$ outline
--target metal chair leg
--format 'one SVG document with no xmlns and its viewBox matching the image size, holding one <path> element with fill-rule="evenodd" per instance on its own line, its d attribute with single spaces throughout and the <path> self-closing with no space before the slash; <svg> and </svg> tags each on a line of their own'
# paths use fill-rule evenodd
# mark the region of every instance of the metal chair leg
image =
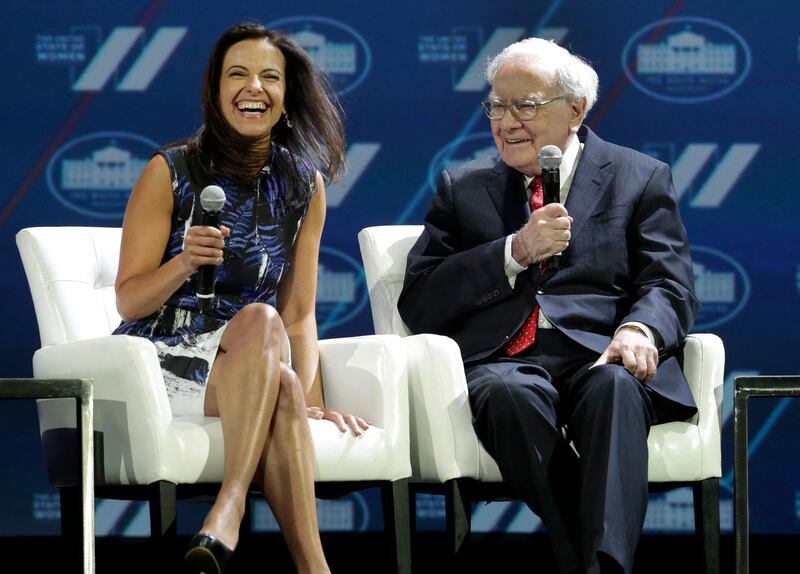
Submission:
<svg viewBox="0 0 800 574">
<path fill-rule="evenodd" d="M 170 536 L 174 537 L 177 531 L 176 526 L 176 484 L 165 481 L 159 481 L 149 485 L 149 496 L 151 536 L 155 537 Z"/>
<path fill-rule="evenodd" d="M 445 482 L 445 504 L 446 526 L 448 549 L 448 571 L 459 572 L 464 562 L 465 556 L 468 548 L 471 530 L 471 499 L 469 487 L 470 483 L 469 479 L 453 479 Z"/>
<path fill-rule="evenodd" d="M 176 539 L 177 527 L 176 484 L 166 481 L 159 481 L 148 486 L 148 497 L 150 516 L 151 539 L 153 546 L 153 568 L 158 572 L 165 572 L 174 571 L 172 552 Z"/>
<path fill-rule="evenodd" d="M 720 527 L 719 504 L 719 478 L 710 478 L 693 484 L 694 504 L 695 532 L 701 543 L 704 570 L 705 574 L 719 574 L 720 552 Z"/>
<path fill-rule="evenodd" d="M 736 379 L 734 393 L 734 504 L 736 560 L 735 569 L 736 574 L 749 574 L 749 539 L 748 460 L 748 395 L 739 389 L 739 378 Z"/>
<path fill-rule="evenodd" d="M 396 572 L 400 574 L 411 574 L 410 509 L 409 488 L 408 479 L 401 479 L 386 483 L 381 487 L 384 522 L 384 530 L 388 539 L 390 566 L 390 572 Z"/>
</svg>

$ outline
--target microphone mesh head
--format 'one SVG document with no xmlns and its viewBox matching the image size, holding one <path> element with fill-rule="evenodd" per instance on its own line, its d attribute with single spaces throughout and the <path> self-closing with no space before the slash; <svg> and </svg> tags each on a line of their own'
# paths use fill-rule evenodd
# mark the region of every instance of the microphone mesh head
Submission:
<svg viewBox="0 0 800 574">
<path fill-rule="evenodd" d="M 562 158 L 562 152 L 556 145 L 546 145 L 539 150 L 538 155 L 539 162 L 542 168 L 546 170 L 553 170 L 559 168 Z"/>
<path fill-rule="evenodd" d="M 226 200 L 225 193 L 221 187 L 214 185 L 209 185 L 203 189 L 200 195 L 200 202 L 203 209 L 208 212 L 217 212 L 221 210 Z"/>
</svg>

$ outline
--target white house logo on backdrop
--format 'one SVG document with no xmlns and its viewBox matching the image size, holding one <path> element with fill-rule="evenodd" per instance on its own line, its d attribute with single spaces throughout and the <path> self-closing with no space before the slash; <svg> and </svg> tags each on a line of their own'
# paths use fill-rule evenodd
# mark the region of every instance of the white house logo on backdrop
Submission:
<svg viewBox="0 0 800 574">
<path fill-rule="evenodd" d="M 490 131 L 457 138 L 449 143 L 435 154 L 429 166 L 428 173 L 428 184 L 433 192 L 436 188 L 436 181 L 442 170 L 450 169 L 458 165 L 478 158 L 498 153 Z"/>
<path fill-rule="evenodd" d="M 726 323 L 740 313 L 747 303 L 750 293 L 750 280 L 743 267 L 735 259 L 720 251 L 712 248 L 694 245 L 691 249 L 693 260 L 696 295 L 702 304 L 695 326 L 695 330 L 704 330 Z"/>
<path fill-rule="evenodd" d="M 363 36 L 351 27 L 337 20 L 316 16 L 295 16 L 271 22 L 268 27 L 284 30 L 307 51 L 321 68 L 330 74 L 340 96 L 354 89 L 365 79 L 371 66 L 371 51 Z"/>
<path fill-rule="evenodd" d="M 678 154 L 676 143 L 646 143 L 641 150 L 645 153 L 671 165 L 675 192 L 680 200 L 689 191 L 690 207 L 703 208 L 718 208 L 733 190 L 754 159 L 761 147 L 760 143 L 733 143 L 725 150 L 721 145 L 714 143 L 690 143 Z"/>
<path fill-rule="evenodd" d="M 115 27 L 104 40 L 101 29 L 94 27 L 74 27 L 69 33 L 60 35 L 44 34 L 37 35 L 35 42 L 36 58 L 39 63 L 69 65 L 73 91 L 101 91 L 114 77 L 114 86 L 117 91 L 145 91 L 173 53 L 187 32 L 187 27 L 160 27 L 147 39 L 144 27 Z M 97 50 L 90 56 L 90 51 L 95 45 Z"/>
<path fill-rule="evenodd" d="M 126 132 L 98 132 L 74 139 L 62 146 L 52 157 L 47 167 L 46 178 L 49 189 L 56 199 L 68 208 L 81 214 L 103 219 L 117 219 L 123 216 L 130 192 L 146 163 L 153 149 L 159 147 L 156 143 L 142 136 Z"/>
<path fill-rule="evenodd" d="M 675 103 L 692 103 L 708 101 L 725 95 L 737 87 L 748 75 L 751 64 L 750 49 L 742 37 L 735 30 L 716 21 L 698 17 L 679 17 L 657 21 L 637 31 L 627 42 L 622 52 L 622 66 L 630 81 L 643 92 L 658 99 Z"/>
<path fill-rule="evenodd" d="M 318 282 L 316 308 L 319 332 L 323 334 L 329 329 L 347 322 L 357 315 L 367 303 L 368 295 L 360 264 L 344 252 L 329 247 L 321 246 L 318 270 Z"/>
</svg>

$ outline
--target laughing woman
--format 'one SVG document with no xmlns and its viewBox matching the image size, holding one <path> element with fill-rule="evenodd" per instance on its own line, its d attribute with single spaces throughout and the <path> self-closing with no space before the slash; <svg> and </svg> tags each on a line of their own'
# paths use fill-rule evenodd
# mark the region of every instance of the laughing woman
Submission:
<svg viewBox="0 0 800 574">
<path fill-rule="evenodd" d="M 117 306 L 124 320 L 114 333 L 146 337 L 156 344 L 173 415 L 220 416 L 224 440 L 224 479 L 216 499 L 185 557 L 195 572 L 220 573 L 235 547 L 249 487 L 255 481 L 276 515 L 299 573 L 329 573 L 318 533 L 313 476 L 313 447 L 307 417 L 332 420 L 343 431 L 360 435 L 368 426 L 364 420 L 325 409 L 321 389 L 315 307 L 318 255 L 326 208 L 323 178 L 315 166 L 320 166 L 328 178 L 335 178 L 344 162 L 344 130 L 338 106 L 329 81 L 297 43 L 284 34 L 250 23 L 233 26 L 219 38 L 208 61 L 203 88 L 204 125 L 188 139 L 161 149 L 149 161 L 132 192 L 124 218 L 119 272 L 116 284 Z M 223 188 L 225 195 L 219 228 L 202 225 L 201 191 L 210 184 Z M 200 266 L 214 266 L 217 294 L 208 309 L 197 304 L 198 272 Z M 275 294 L 275 308 L 267 303 Z"/>
</svg>

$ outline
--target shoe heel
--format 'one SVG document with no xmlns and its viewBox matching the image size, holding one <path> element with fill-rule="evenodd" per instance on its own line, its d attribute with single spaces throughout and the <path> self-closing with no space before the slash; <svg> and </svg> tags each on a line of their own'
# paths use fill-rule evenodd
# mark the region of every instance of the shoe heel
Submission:
<svg viewBox="0 0 800 574">
<path fill-rule="evenodd" d="M 222 574 L 226 567 L 233 553 L 233 551 L 212 535 L 202 533 L 198 533 L 192 539 L 185 555 L 184 559 L 188 566 L 197 574 Z"/>
</svg>

